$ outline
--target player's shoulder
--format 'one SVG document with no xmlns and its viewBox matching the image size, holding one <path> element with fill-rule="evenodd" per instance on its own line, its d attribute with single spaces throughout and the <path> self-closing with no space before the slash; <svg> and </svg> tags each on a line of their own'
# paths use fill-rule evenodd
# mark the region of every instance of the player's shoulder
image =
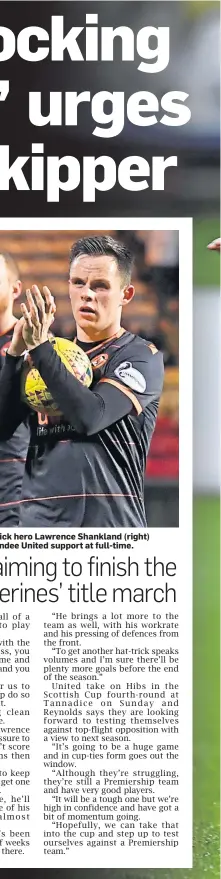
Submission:
<svg viewBox="0 0 221 879">
<path fill-rule="evenodd" d="M 163 362 L 163 355 L 151 340 L 143 339 L 140 335 L 128 333 L 127 346 L 128 350 L 134 353 L 138 358 L 147 362 L 154 357 Z"/>
</svg>

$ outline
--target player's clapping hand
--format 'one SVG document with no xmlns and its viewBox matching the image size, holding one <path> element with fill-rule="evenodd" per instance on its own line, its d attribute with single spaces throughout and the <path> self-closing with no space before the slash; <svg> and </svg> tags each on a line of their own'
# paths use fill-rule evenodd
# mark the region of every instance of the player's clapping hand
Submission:
<svg viewBox="0 0 221 879">
<path fill-rule="evenodd" d="M 221 247 L 221 238 L 218 238 L 214 240 L 209 244 L 207 245 L 208 249 L 213 250 L 220 251 Z"/>
<path fill-rule="evenodd" d="M 44 286 L 42 295 L 37 285 L 33 285 L 32 288 L 26 291 L 26 296 L 27 304 L 21 304 L 21 309 L 24 320 L 24 323 L 22 333 L 26 348 L 29 350 L 48 340 L 48 335 L 52 322 L 53 324 L 56 308 L 54 299 L 48 287 Z"/>
<path fill-rule="evenodd" d="M 8 349 L 8 353 L 12 356 L 18 357 L 22 355 L 25 351 L 26 347 L 23 336 L 24 320 L 23 317 L 19 319 L 21 320 L 17 320 L 14 327 L 13 336 L 10 345 Z"/>
</svg>

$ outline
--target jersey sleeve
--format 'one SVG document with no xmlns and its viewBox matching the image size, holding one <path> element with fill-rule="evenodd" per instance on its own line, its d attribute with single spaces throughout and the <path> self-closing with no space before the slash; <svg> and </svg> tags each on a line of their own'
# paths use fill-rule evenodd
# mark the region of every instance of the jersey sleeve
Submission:
<svg viewBox="0 0 221 879">
<path fill-rule="evenodd" d="M 162 353 L 158 351 L 154 345 L 145 341 L 136 339 L 112 356 L 106 367 L 104 375 L 97 385 L 97 391 L 102 383 L 109 384 L 118 389 L 131 400 L 134 409 L 139 415 L 146 406 L 153 401 L 158 401 L 162 392 L 164 372 L 163 357 Z"/>
</svg>

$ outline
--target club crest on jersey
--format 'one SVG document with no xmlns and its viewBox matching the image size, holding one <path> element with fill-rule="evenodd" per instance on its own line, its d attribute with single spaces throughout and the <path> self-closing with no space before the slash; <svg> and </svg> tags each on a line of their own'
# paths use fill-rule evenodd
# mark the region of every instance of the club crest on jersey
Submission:
<svg viewBox="0 0 221 879">
<path fill-rule="evenodd" d="M 101 368 L 107 362 L 108 358 L 108 354 L 106 353 L 101 353 L 96 356 L 96 357 L 92 359 L 91 363 L 94 370 Z"/>
<path fill-rule="evenodd" d="M 124 384 L 131 388 L 139 393 L 144 393 L 146 389 L 146 382 L 144 376 L 138 370 L 134 368 L 131 362 L 125 361 L 118 366 L 115 371 L 115 375 L 122 380 Z"/>
</svg>

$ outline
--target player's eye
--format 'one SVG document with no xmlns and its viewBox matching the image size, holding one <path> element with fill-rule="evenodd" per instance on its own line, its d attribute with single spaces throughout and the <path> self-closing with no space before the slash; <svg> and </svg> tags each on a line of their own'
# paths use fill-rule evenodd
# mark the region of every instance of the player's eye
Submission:
<svg viewBox="0 0 221 879">
<path fill-rule="evenodd" d="M 71 278 L 71 283 L 75 286 L 84 286 L 84 283 L 82 279 L 78 278 Z"/>
</svg>

